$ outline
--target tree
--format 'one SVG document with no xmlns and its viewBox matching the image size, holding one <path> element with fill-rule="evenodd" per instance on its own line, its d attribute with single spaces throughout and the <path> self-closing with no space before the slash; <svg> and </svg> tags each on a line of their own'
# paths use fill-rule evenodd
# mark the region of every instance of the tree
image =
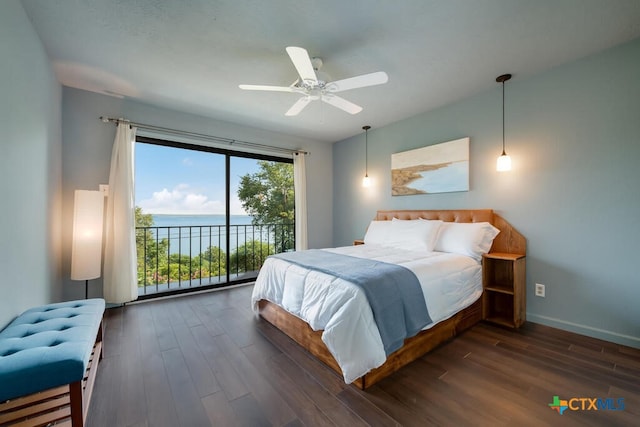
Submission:
<svg viewBox="0 0 640 427">
<path fill-rule="evenodd" d="M 254 271 L 259 270 L 268 255 L 275 253 L 273 246 L 259 240 L 254 240 L 238 247 L 230 256 L 230 272 L 235 273 Z"/>
<path fill-rule="evenodd" d="M 164 281 L 166 278 L 158 274 L 159 270 L 159 266 L 167 264 L 168 239 L 164 238 L 157 242 L 157 229 L 155 233 L 152 230 L 154 223 L 152 214 L 144 214 L 141 208 L 136 205 L 134 213 L 135 215 L 137 260 L 138 284 L 139 287 Z"/>
<path fill-rule="evenodd" d="M 192 265 L 192 275 L 196 278 L 208 276 L 222 276 L 226 275 L 226 253 L 216 246 L 209 246 L 205 251 L 193 258 Z"/>
<path fill-rule="evenodd" d="M 259 171 L 242 177 L 239 185 L 238 196 L 246 212 L 253 217 L 252 225 L 262 225 L 269 224 L 274 226 L 268 228 L 267 232 L 272 235 L 276 250 L 280 252 L 294 248 L 294 236 L 295 208 L 293 170 L 293 165 L 289 163 L 270 161 L 258 161 Z"/>
<path fill-rule="evenodd" d="M 191 268 L 194 266 L 191 259 L 188 255 L 172 254 L 168 258 L 167 263 L 162 263 L 159 267 L 159 274 L 164 277 L 168 277 L 172 282 L 179 281 L 189 281 L 191 278 Z"/>
</svg>

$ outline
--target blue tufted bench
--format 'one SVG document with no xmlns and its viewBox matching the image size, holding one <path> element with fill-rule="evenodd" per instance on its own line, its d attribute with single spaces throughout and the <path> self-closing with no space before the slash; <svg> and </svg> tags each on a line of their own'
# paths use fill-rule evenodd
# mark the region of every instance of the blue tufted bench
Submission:
<svg viewBox="0 0 640 427">
<path fill-rule="evenodd" d="M 86 417 L 98 363 L 102 356 L 102 319 L 105 307 L 104 299 L 91 299 L 51 304 L 30 309 L 24 312 L 0 332 L 0 425 L 26 421 L 28 425 L 45 425 L 57 420 L 70 418 L 73 427 L 82 426 Z"/>
</svg>

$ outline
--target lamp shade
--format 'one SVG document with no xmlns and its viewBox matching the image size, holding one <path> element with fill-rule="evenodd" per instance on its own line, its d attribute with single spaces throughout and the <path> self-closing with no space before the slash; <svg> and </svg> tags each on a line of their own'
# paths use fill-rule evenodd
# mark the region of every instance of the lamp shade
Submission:
<svg viewBox="0 0 640 427">
<path fill-rule="evenodd" d="M 504 153 L 502 155 L 498 157 L 497 162 L 496 168 L 498 172 L 510 171 L 511 169 L 511 160 L 510 156 Z"/>
<path fill-rule="evenodd" d="M 74 210 L 73 225 L 71 271 L 71 280 L 88 280 L 100 277 L 101 273 L 102 247 L 103 225 L 104 195 L 101 191 L 76 190 L 74 197 Z"/>
</svg>

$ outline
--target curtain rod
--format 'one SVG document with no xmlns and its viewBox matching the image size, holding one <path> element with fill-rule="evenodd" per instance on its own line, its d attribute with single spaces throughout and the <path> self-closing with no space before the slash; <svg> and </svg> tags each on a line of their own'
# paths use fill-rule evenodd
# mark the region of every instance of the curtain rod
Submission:
<svg viewBox="0 0 640 427">
<path fill-rule="evenodd" d="M 119 119 L 101 116 L 100 120 L 105 123 L 109 123 L 109 122 L 118 124 L 122 123 L 142 129 L 154 131 L 181 136 L 186 136 L 203 140 L 225 143 L 225 144 L 234 145 L 276 152 L 292 154 L 310 154 L 309 152 L 301 150 L 278 147 L 257 143 L 229 138 L 215 136 L 193 132 L 179 130 L 156 126 L 133 122 L 123 119 Z"/>
</svg>

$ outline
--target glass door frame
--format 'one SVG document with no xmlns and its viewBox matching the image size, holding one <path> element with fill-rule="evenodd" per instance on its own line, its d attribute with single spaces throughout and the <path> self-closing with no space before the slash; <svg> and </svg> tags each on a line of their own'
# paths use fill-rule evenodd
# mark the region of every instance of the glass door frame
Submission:
<svg viewBox="0 0 640 427">
<path fill-rule="evenodd" d="M 190 292 L 200 291 L 209 289 L 226 287 L 249 282 L 256 280 L 253 278 L 248 278 L 232 280 L 230 271 L 231 259 L 230 247 L 231 245 L 231 235 L 230 231 L 231 227 L 231 161 L 232 157 L 244 158 L 293 164 L 293 159 L 288 157 L 283 157 L 251 152 L 240 151 L 203 145 L 175 141 L 145 136 L 137 135 L 135 143 L 141 143 L 197 151 L 223 155 L 225 156 L 225 219 L 226 239 L 225 246 L 226 281 L 221 283 L 170 290 L 161 293 L 145 294 L 139 296 L 138 300 L 149 299 L 164 296 Z"/>
</svg>

